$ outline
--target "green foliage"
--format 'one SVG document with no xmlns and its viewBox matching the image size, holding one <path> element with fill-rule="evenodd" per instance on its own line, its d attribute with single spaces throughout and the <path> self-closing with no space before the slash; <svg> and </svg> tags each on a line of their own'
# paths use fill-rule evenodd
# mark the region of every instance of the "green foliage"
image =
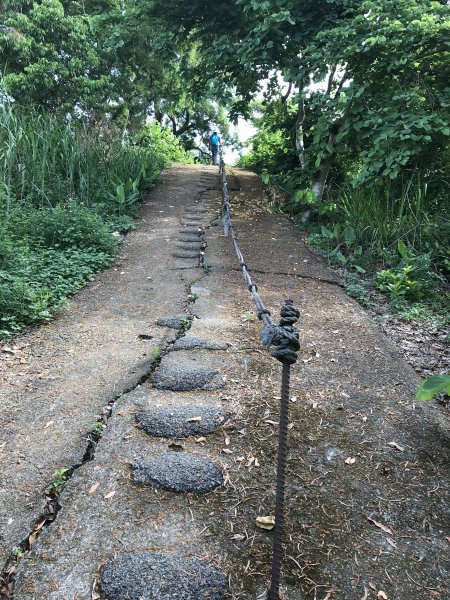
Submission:
<svg viewBox="0 0 450 600">
<path fill-rule="evenodd" d="M 14 258 L 3 259 L 3 265 L 0 269 L 0 337 L 6 338 L 13 333 L 20 331 L 24 326 L 50 319 L 54 311 L 60 306 L 90 278 L 94 273 L 111 263 L 112 256 L 93 249 L 84 249 L 70 248 L 63 250 L 54 248 L 48 249 L 32 249 L 16 247 L 16 252 Z"/>
<path fill-rule="evenodd" d="M 193 163 L 193 156 L 184 149 L 179 140 L 168 131 L 160 126 L 162 125 L 155 121 L 145 125 L 136 137 L 136 141 L 145 151 L 147 155 L 151 156 L 153 160 L 162 161 L 157 165 L 160 169 L 169 165 L 171 161 L 186 163 Z"/>
<path fill-rule="evenodd" d="M 91 437 L 94 441 L 98 441 L 101 437 L 102 433 L 107 425 L 104 422 L 100 421 L 96 421 L 90 425 L 90 433 Z"/>
<path fill-rule="evenodd" d="M 70 475 L 70 469 L 66 468 L 62 468 L 56 470 L 53 474 L 53 481 L 46 488 L 55 495 L 59 495 L 65 483 Z"/>
<path fill-rule="evenodd" d="M 10 228 L 21 228 L 21 233 L 29 242 L 32 247 L 44 247 L 65 250 L 72 248 L 89 249 L 107 255 L 114 255 L 117 247 L 117 242 L 112 236 L 100 216 L 86 207 L 72 201 L 66 206 L 57 206 L 52 208 L 33 211 L 24 219 L 15 218 L 10 224 Z"/>
<path fill-rule="evenodd" d="M 431 399 L 442 392 L 450 396 L 450 374 L 443 374 L 441 375 L 435 375 L 429 378 L 422 382 L 416 394 L 416 399 L 422 401 Z"/>
<path fill-rule="evenodd" d="M 118 240 L 110 232 L 129 230 L 134 227 L 131 217 L 136 214 L 138 202 L 143 191 L 153 186 L 162 168 L 169 164 L 176 149 L 179 159 L 190 159 L 171 135 L 156 126 L 152 127 L 153 137 L 135 146 L 121 143 L 114 129 L 96 129 L 57 120 L 43 113 L 6 106 L 0 108 L 0 137 L 3 142 L 0 152 L 0 338 L 6 338 L 27 326 L 50 318 L 63 303 L 99 270 L 110 264 L 117 250 Z"/>
</svg>

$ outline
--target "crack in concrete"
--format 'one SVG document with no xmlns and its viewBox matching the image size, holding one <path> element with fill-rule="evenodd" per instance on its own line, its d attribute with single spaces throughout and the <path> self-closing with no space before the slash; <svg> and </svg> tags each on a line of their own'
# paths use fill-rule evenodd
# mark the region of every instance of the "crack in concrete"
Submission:
<svg viewBox="0 0 450 600">
<path fill-rule="evenodd" d="M 282 276 L 295 277 L 301 279 L 307 279 L 312 281 L 316 281 L 320 283 L 324 283 L 332 285 L 345 289 L 346 285 L 336 280 L 313 276 L 308 275 L 300 273 L 296 273 L 280 271 L 267 271 L 262 269 L 254 268 L 248 268 L 249 273 L 254 273 L 266 275 Z M 218 266 L 215 265 L 208 268 L 213 268 L 217 270 L 226 270 L 226 267 Z M 232 271 L 241 272 L 241 268 L 233 267 L 231 269 Z"/>
</svg>

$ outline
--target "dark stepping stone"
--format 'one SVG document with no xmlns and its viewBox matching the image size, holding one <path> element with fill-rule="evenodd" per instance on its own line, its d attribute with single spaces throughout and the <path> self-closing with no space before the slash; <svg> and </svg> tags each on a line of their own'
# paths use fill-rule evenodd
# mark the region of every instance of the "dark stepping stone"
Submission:
<svg viewBox="0 0 450 600">
<path fill-rule="evenodd" d="M 199 207 L 193 207 L 191 208 L 186 208 L 185 211 L 186 213 L 201 214 L 207 213 L 208 211 L 207 209 Z"/>
<path fill-rule="evenodd" d="M 227 581 L 225 574 L 217 567 L 206 563 L 192 556 L 188 557 L 172 554 L 165 554 L 161 552 L 127 552 L 117 557 L 107 560 L 101 568 L 100 573 L 100 582 L 101 592 L 107 600 L 220 600 L 224 597 Z"/>
<path fill-rule="evenodd" d="M 197 219 L 186 221 L 185 220 L 182 224 L 187 227 L 200 227 L 201 225 L 202 220 L 201 218 L 199 219 L 197 221 Z"/>
<path fill-rule="evenodd" d="M 200 337 L 190 336 L 185 336 L 178 339 L 172 347 L 171 350 L 177 351 L 178 350 L 204 349 L 211 350 L 228 350 L 229 344 L 225 343 L 211 342 L 205 339 Z"/>
<path fill-rule="evenodd" d="M 187 322 L 193 319 L 186 315 L 181 315 L 179 316 L 165 317 L 158 320 L 157 325 L 174 329 L 180 329 L 185 328 Z"/>
<path fill-rule="evenodd" d="M 203 231 L 201 228 L 197 228 L 187 227 L 183 229 L 178 230 L 180 231 L 178 232 L 182 234 L 194 235 L 195 234 L 200 235 L 204 232 Z"/>
<path fill-rule="evenodd" d="M 198 252 L 181 251 L 179 252 L 173 252 L 172 255 L 173 257 L 180 258 L 198 258 L 199 254 Z"/>
<path fill-rule="evenodd" d="M 197 257 L 200 251 L 202 246 L 197 241 L 197 245 L 196 243 L 186 243 L 180 244 L 177 245 L 177 248 L 181 250 L 192 251 L 196 251 L 196 255 L 195 256 Z"/>
<path fill-rule="evenodd" d="M 216 408 L 201 406 L 169 406 L 157 407 L 138 413 L 135 417 L 139 427 L 152 437 L 179 438 L 187 437 L 191 435 L 206 435 L 213 432 L 222 425 L 230 417 L 230 413 L 224 411 L 220 408 Z M 195 420 L 200 416 L 202 420 Z"/>
<path fill-rule="evenodd" d="M 225 387 L 225 383 L 220 375 L 219 371 L 215 369 L 201 368 L 195 369 L 168 367 L 161 366 L 152 376 L 151 381 L 155 388 L 160 389 L 166 389 L 176 391 L 207 390 L 210 391 L 221 389 Z"/>
<path fill-rule="evenodd" d="M 223 474 L 220 464 L 192 453 L 172 453 L 164 452 L 150 458 L 133 462 L 134 471 L 133 476 L 135 484 L 146 485 L 179 493 L 206 493 L 211 491 L 223 484 Z"/>
<path fill-rule="evenodd" d="M 178 241 L 185 242 L 199 242 L 201 241 L 198 234 L 197 236 L 191 235 L 187 235 L 185 236 L 181 236 L 178 240 Z"/>
</svg>

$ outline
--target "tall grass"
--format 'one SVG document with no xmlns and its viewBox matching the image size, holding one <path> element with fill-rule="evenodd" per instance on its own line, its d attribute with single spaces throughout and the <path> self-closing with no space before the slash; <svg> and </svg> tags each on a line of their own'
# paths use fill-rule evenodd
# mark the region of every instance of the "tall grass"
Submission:
<svg viewBox="0 0 450 600">
<path fill-rule="evenodd" d="M 169 164 L 175 152 L 179 160 L 184 159 L 178 143 L 155 125 L 146 129 L 146 139 L 125 145 L 112 126 L 105 123 L 100 127 L 93 127 L 50 116 L 41 111 L 0 104 L 0 340 L 21 330 L 24 326 L 50 318 L 53 312 L 91 276 L 110 262 L 117 248 L 117 238 L 111 235 L 111 231 L 129 229 L 142 191 L 153 185 L 163 167 Z"/>
<path fill-rule="evenodd" d="M 123 145 L 113 131 L 60 120 L 43 112 L 26 110 L 10 105 L 5 105 L 0 108 L 0 208 L 7 213 L 15 207 L 27 205 L 35 208 L 52 207 L 75 200 L 87 206 L 99 201 L 104 201 L 116 189 L 118 179 L 123 182 L 140 180 L 142 184 L 152 180 L 167 163 L 167 157 L 153 153 L 150 147 L 146 149 Z"/>
<path fill-rule="evenodd" d="M 402 240 L 415 252 L 419 253 L 429 251 L 431 241 L 446 244 L 450 226 L 450 210 L 445 210 L 445 203 L 440 202 L 436 211 L 436 204 L 428 194 L 427 185 L 421 181 L 420 176 L 416 174 L 400 186 L 392 184 L 386 181 L 376 182 L 372 185 L 340 190 L 338 205 L 338 209 L 344 223 L 354 229 L 356 240 L 370 251 L 378 253 L 397 245 L 398 240 Z"/>
</svg>

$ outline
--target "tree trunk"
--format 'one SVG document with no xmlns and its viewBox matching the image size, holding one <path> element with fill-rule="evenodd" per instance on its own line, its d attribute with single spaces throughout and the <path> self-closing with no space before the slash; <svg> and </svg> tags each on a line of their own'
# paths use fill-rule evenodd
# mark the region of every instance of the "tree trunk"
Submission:
<svg viewBox="0 0 450 600">
<path fill-rule="evenodd" d="M 305 166 L 305 157 L 304 140 L 303 125 L 305 114 L 305 109 L 303 97 L 299 102 L 297 117 L 295 128 L 295 142 L 298 158 L 300 164 L 303 170 Z"/>
<path fill-rule="evenodd" d="M 313 186 L 312 190 L 316 195 L 317 199 L 321 201 L 323 197 L 327 178 L 336 156 L 334 150 L 333 153 L 321 162 Z M 335 139 L 340 127 L 339 123 L 334 123 L 330 128 L 328 139 L 328 143 L 334 146 Z"/>
<path fill-rule="evenodd" d="M 320 166 L 312 188 L 312 191 L 316 194 L 317 200 L 321 201 L 323 197 L 324 192 L 327 178 L 334 161 L 335 155 L 333 154 L 323 161 Z"/>
</svg>

